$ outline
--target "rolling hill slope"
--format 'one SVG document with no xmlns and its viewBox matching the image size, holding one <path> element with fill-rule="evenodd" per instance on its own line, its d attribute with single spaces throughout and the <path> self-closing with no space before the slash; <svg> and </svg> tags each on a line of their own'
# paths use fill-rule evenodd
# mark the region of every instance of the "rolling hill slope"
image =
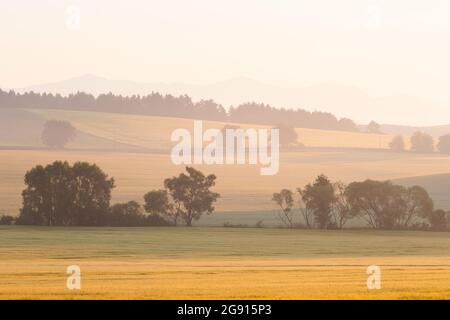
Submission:
<svg viewBox="0 0 450 320">
<path fill-rule="evenodd" d="M 188 119 L 148 116 L 75 111 L 53 110 L 41 110 L 28 110 L 38 116 L 45 119 L 56 119 L 69 121 L 78 129 L 85 133 L 111 141 L 145 148 L 149 150 L 167 150 L 175 144 L 169 140 L 172 131 L 178 128 L 185 128 L 192 131 L 193 125 L 193 119 Z M 376 149 L 387 149 L 393 135 L 359 133 L 338 131 L 331 131 L 314 129 L 296 128 L 300 140 L 298 141 L 309 147 L 353 148 Z M 223 128 L 227 123 L 212 121 L 203 121 L 204 129 L 211 128 Z M 270 128 L 267 126 L 249 124 L 234 124 L 242 128 Z"/>
<path fill-rule="evenodd" d="M 423 187 L 428 190 L 432 197 L 435 202 L 435 207 L 450 210 L 450 173 L 445 174 L 430 175 L 422 176 L 418 176 L 406 178 L 398 179 L 394 180 L 394 182 L 407 186 L 419 185 Z"/>
</svg>

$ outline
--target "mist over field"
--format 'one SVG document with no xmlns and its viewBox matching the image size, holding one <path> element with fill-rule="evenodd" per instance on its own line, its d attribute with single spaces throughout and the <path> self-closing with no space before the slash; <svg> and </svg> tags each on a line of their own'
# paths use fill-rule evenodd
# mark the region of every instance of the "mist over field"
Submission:
<svg viewBox="0 0 450 320">
<path fill-rule="evenodd" d="M 253 299 L 450 299 L 450 99 L 447 88 L 450 81 L 450 6 L 448 1 L 321 0 L 309 1 L 134 0 L 125 2 L 79 0 L 72 4 L 61 1 L 5 1 L 0 3 L 0 200 L 0 299 Z"/>
</svg>

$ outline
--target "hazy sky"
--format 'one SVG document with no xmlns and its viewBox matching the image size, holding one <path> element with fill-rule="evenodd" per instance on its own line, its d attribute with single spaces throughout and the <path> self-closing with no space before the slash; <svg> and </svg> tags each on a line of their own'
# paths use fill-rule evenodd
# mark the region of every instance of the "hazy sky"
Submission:
<svg viewBox="0 0 450 320">
<path fill-rule="evenodd" d="M 244 76 L 268 83 L 286 87 L 299 87 L 322 82 L 355 85 L 374 96 L 405 94 L 427 97 L 449 101 L 450 73 L 450 0 L 206 0 L 129 0 L 125 1 L 101 0 L 1 0 L 0 5 L 0 87 L 17 87 L 60 80 L 87 73 L 95 74 L 109 78 L 150 82 L 182 82 L 194 84 L 210 83 L 238 76 Z M 78 7 L 80 11 L 80 30 L 76 26 L 71 17 Z"/>
</svg>

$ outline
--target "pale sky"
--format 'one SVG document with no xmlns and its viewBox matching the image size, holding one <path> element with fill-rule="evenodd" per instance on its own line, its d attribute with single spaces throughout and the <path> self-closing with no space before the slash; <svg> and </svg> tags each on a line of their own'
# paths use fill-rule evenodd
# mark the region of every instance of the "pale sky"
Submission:
<svg viewBox="0 0 450 320">
<path fill-rule="evenodd" d="M 413 95 L 449 102 L 450 74 L 450 1 L 446 0 L 215 0 L 129 0 L 125 1 L 103 0 L 1 0 L 0 5 L 0 86 L 11 88 L 56 81 L 88 73 L 114 79 L 154 82 L 205 84 L 241 76 L 284 87 L 300 87 L 321 83 L 333 83 L 357 86 L 372 96 Z M 74 30 L 68 7 L 80 8 L 80 30 Z"/>
</svg>

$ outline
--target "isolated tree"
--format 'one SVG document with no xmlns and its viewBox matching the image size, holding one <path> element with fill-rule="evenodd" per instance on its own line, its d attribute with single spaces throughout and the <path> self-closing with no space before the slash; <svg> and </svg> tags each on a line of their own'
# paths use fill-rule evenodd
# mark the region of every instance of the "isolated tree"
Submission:
<svg viewBox="0 0 450 320">
<path fill-rule="evenodd" d="M 372 121 L 368 124 L 367 128 L 368 132 L 374 134 L 381 133 L 381 127 L 377 122 L 373 121 Z"/>
<path fill-rule="evenodd" d="M 272 200 L 279 206 L 281 210 L 278 214 L 278 216 L 282 223 L 286 225 L 287 227 L 291 228 L 294 226 L 293 219 L 293 211 L 294 203 L 293 192 L 287 189 L 283 189 L 278 193 L 274 193 Z"/>
<path fill-rule="evenodd" d="M 108 211 L 111 195 L 111 191 L 114 186 L 114 180 L 109 178 L 98 166 L 83 162 L 78 162 L 71 166 L 66 162 L 58 161 L 44 167 L 39 165 L 27 172 L 25 176 L 26 189 L 22 192 L 23 204 L 18 221 L 21 224 L 48 225 L 82 225 L 86 226 L 102 224 Z"/>
<path fill-rule="evenodd" d="M 294 127 L 282 124 L 281 125 L 275 126 L 274 129 L 278 129 L 279 131 L 279 141 L 281 146 L 286 147 L 299 144 L 298 143 L 298 136 L 296 131 Z"/>
<path fill-rule="evenodd" d="M 442 153 L 450 153 L 450 134 L 448 134 L 440 137 L 437 146 L 438 151 Z"/>
<path fill-rule="evenodd" d="M 331 214 L 333 203 L 335 200 L 334 190 L 333 186 L 328 178 L 324 175 L 319 175 L 313 184 L 309 184 L 305 186 L 304 190 L 300 190 L 301 192 L 302 199 L 307 208 L 312 211 L 316 225 L 320 228 L 324 229 L 330 227 L 331 219 Z"/>
<path fill-rule="evenodd" d="M 76 136 L 76 130 L 69 122 L 56 120 L 50 120 L 45 123 L 41 138 L 44 144 L 51 148 L 60 149 L 66 147 L 67 143 L 73 140 Z"/>
<path fill-rule="evenodd" d="M 416 152 L 425 153 L 430 153 L 434 151 L 434 141 L 432 136 L 428 134 L 419 131 L 414 133 L 411 137 L 411 150 Z"/>
<path fill-rule="evenodd" d="M 211 175 L 206 176 L 201 172 L 191 167 L 186 167 L 187 174 L 183 173 L 176 177 L 170 178 L 165 180 L 164 184 L 179 211 L 178 211 L 187 226 L 192 226 L 192 222 L 199 219 L 204 214 L 211 214 L 214 210 L 214 204 L 220 196 L 218 193 L 213 192 L 209 189 L 215 185 L 216 176 L 211 174 Z"/>
<path fill-rule="evenodd" d="M 359 131 L 358 127 L 353 120 L 346 118 L 341 118 L 338 122 L 338 130 L 345 131 L 353 132 L 357 132 Z"/>
<path fill-rule="evenodd" d="M 431 227 L 433 230 L 442 231 L 446 229 L 447 227 L 447 214 L 448 213 L 443 210 L 439 209 L 439 210 L 432 211 L 428 217 L 428 221 L 430 222 Z"/>
<path fill-rule="evenodd" d="M 390 143 L 389 146 L 392 151 L 399 152 L 403 152 L 405 149 L 405 143 L 402 135 L 398 135 L 394 137 Z"/>
<path fill-rule="evenodd" d="M 165 218 L 170 219 L 176 226 L 178 222 L 179 213 L 171 202 L 167 190 L 153 190 L 144 195 L 144 202 L 145 200 L 144 208 L 146 212 L 155 217 L 159 216 Z"/>
</svg>

